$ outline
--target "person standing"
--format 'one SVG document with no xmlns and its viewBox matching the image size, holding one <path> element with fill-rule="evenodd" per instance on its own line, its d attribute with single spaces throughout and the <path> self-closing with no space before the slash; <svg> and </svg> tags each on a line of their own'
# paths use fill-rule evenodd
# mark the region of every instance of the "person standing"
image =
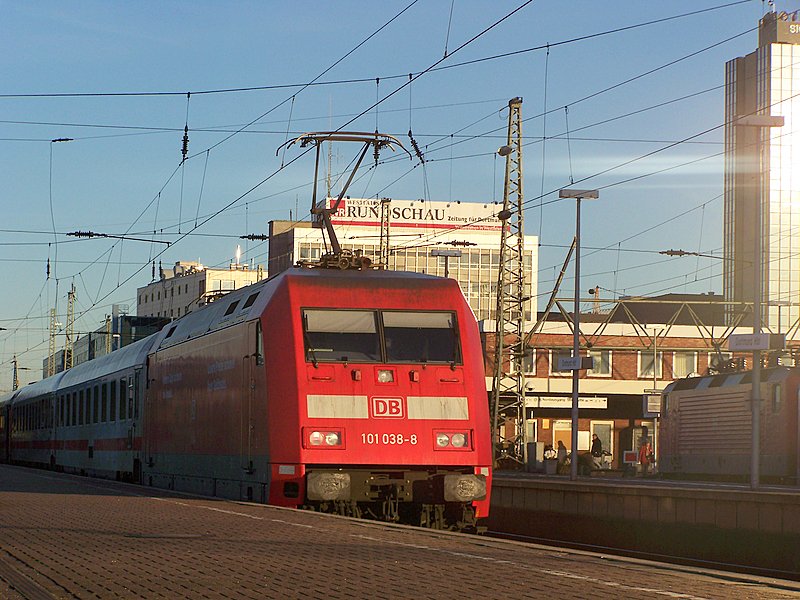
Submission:
<svg viewBox="0 0 800 600">
<path fill-rule="evenodd" d="M 592 434 L 592 441 L 591 448 L 590 452 L 593 459 L 593 465 L 595 469 L 601 468 L 601 464 L 603 453 L 602 442 L 596 434 Z"/>
<path fill-rule="evenodd" d="M 558 472 L 562 473 L 566 467 L 567 454 L 567 450 L 562 440 L 559 440 L 557 447 L 557 456 Z"/>
<path fill-rule="evenodd" d="M 649 474 L 650 465 L 652 464 L 653 458 L 652 447 L 648 438 L 644 437 L 641 443 L 638 456 L 641 467 L 642 475 L 645 476 Z"/>
</svg>

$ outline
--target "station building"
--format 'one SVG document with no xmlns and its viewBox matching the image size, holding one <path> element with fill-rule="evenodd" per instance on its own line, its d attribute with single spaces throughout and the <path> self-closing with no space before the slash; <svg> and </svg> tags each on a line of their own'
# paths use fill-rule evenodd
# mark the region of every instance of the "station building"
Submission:
<svg viewBox="0 0 800 600">
<path fill-rule="evenodd" d="M 579 372 L 579 393 L 578 453 L 590 451 L 592 434 L 598 434 L 604 450 L 613 453 L 612 466 L 623 469 L 625 452 L 637 454 L 645 437 L 659 457 L 659 426 L 662 392 L 671 382 L 695 376 L 744 370 L 750 366 L 751 355 L 728 352 L 727 337 L 733 333 L 752 333 L 751 326 L 734 328 L 725 326 L 726 304 L 720 294 L 671 294 L 655 297 L 603 301 L 604 311 L 581 313 L 581 355 L 593 358 L 593 368 Z M 535 444 L 540 460 L 544 447 L 562 442 L 571 452 L 572 371 L 558 370 L 559 358 L 572 356 L 573 341 L 572 300 L 557 301 L 559 310 L 542 314 L 529 339 L 524 364 L 526 419 L 525 440 Z M 487 389 L 491 390 L 495 342 L 494 323 L 484 322 L 482 334 L 485 350 Z"/>
<path fill-rule="evenodd" d="M 502 206 L 496 203 L 443 202 L 392 199 L 388 201 L 388 259 L 385 267 L 391 270 L 403 270 L 451 277 L 458 282 L 478 321 L 495 319 L 502 222 L 496 217 Z M 345 198 L 331 220 L 336 229 L 339 242 L 343 249 L 361 252 L 379 262 L 381 230 L 381 199 Z M 327 251 L 322 229 L 309 222 L 270 221 L 269 272 L 275 275 L 299 262 L 317 259 Z M 535 297 L 537 292 L 536 273 L 538 266 L 538 236 L 525 236 L 524 267 L 528 296 Z M 335 199 L 327 199 L 331 206 Z"/>
<path fill-rule="evenodd" d="M 179 261 L 170 269 L 159 268 L 160 276 L 158 280 L 137 289 L 137 316 L 160 317 L 169 319 L 178 318 L 197 308 L 210 303 L 229 292 L 259 281 L 267 276 L 262 267 L 251 268 L 248 264 L 231 263 L 226 269 L 210 268 L 198 262 L 186 261 Z"/>
</svg>

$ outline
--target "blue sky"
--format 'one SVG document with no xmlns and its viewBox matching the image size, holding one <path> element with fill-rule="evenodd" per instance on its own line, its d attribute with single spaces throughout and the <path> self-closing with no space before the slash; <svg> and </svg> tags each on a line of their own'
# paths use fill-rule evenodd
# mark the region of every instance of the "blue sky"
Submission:
<svg viewBox="0 0 800 600">
<path fill-rule="evenodd" d="M 719 254 L 722 246 L 722 141 L 724 62 L 755 50 L 757 22 L 768 6 L 760 1 L 531 2 L 483 35 L 478 34 L 522 5 L 525 1 L 419 0 L 389 24 L 411 1 L 372 2 L 0 2 L 0 170 L 3 216 L 0 226 L 0 275 L 8 284 L 0 312 L 0 390 L 10 389 L 12 356 L 17 353 L 20 366 L 38 370 L 47 349 L 48 309 L 56 304 L 63 323 L 69 285 L 78 288 L 76 332 L 98 329 L 113 303 L 135 305 L 135 288 L 151 282 L 150 261 L 199 260 L 208 265 L 225 265 L 233 257 L 240 234 L 267 232 L 267 221 L 309 211 L 312 169 L 309 155 L 283 169 L 275 151 L 288 137 L 307 131 L 339 128 L 445 56 L 438 69 L 425 74 L 344 128 L 391 133 L 405 141 L 410 126 L 428 161 L 424 169 L 406 160 L 390 160 L 362 174 L 350 190 L 353 195 L 471 201 L 502 200 L 502 165 L 494 153 L 505 134 L 508 99 L 523 96 L 526 232 L 541 236 L 539 292 L 547 295 L 574 232 L 574 204 L 555 201 L 553 190 L 568 186 L 601 188 L 601 200 L 583 204 L 583 287 L 602 286 L 604 298 L 622 294 L 721 291 L 721 260 L 661 257 L 656 251 L 673 248 Z M 103 239 L 77 240 L 63 233 L 82 230 L 170 240 L 173 246 Z M 383 26 L 387 26 L 318 79 L 351 83 L 220 93 L 200 93 L 242 87 L 285 86 L 310 82 Z M 242 242 L 245 259 L 266 263 L 266 244 Z M 179 169 L 182 134 L 188 113 L 190 159 Z M 346 167 L 353 149 L 336 149 L 334 171 Z M 60 93 L 99 94 L 79 97 L 14 97 Z M 799 0 L 777 2 L 778 10 L 798 10 Z M 640 158 L 710 129 L 708 134 Z M 228 205 L 233 205 L 196 229 L 196 225 Z M 560 296 L 571 296 L 571 283 L 565 283 Z M 160 93 L 114 97 L 108 93 Z"/>
</svg>

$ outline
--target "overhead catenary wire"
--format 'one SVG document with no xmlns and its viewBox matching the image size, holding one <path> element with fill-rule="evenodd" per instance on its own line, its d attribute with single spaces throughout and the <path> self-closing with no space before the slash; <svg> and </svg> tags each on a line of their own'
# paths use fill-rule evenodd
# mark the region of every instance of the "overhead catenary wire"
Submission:
<svg viewBox="0 0 800 600">
<path fill-rule="evenodd" d="M 649 26 L 662 24 L 670 21 L 699 15 L 751 3 L 751 0 L 738 0 L 728 3 L 630 25 L 576 37 L 548 44 L 553 47 L 575 43 Z M 0 98 L 57 98 L 136 97 L 181 96 L 186 95 L 185 91 L 146 91 L 124 92 L 62 92 L 40 93 L 10 93 L 0 94 Z M 367 77 L 328 81 L 318 81 L 318 77 L 309 82 L 207 89 L 190 91 L 194 95 L 205 95 L 249 92 L 320 86 L 363 83 L 373 81 L 375 77 Z M 483 62 L 516 56 L 545 49 L 548 45 L 540 45 L 519 50 L 501 53 L 448 65 L 437 66 L 429 71 L 438 71 L 472 65 Z M 383 80 L 401 79 L 407 75 L 406 74 L 382 75 Z M 398 16 L 416 3 L 412 1 Z"/>
<path fill-rule="evenodd" d="M 452 135 L 451 138 L 452 140 Z M 207 154 L 206 156 L 208 156 Z"/>
<path fill-rule="evenodd" d="M 274 176 L 274 175 L 282 169 L 278 169 L 268 176 L 235 198 L 230 202 L 214 213 L 204 221 L 198 224 L 198 228 L 206 222 L 212 219 L 222 212 L 237 204 L 241 200 Z M 470 39 L 459 46 L 453 53 L 454 53 L 462 49 L 495 27 L 533 1 L 534 0 L 528 0 L 517 8 L 513 10 L 504 17 L 500 19 L 474 36 Z M 146 265 L 143 265 L 115 288 L 113 289 L 118 289 L 122 284 L 126 283 L 133 277 L 144 269 Z M 380 99 L 378 103 L 382 102 L 397 93 L 403 86 L 381 99 Z M 98 299 L 94 304 L 96 305 L 101 300 L 106 298 L 112 294 L 114 290 L 110 290 L 102 299 Z M 302 153 L 287 164 L 286 167 L 302 157 L 306 153 Z M 357 116 L 361 116 L 376 106 L 369 106 Z M 417 0 L 414 0 L 408 7 L 399 13 L 400 14 L 412 6 Z M 154 260 L 163 253 L 163 250 L 151 258 Z M 217 146 L 226 140 L 221 141 L 210 147 L 209 150 Z M 339 128 L 342 129 L 356 118 L 355 116 L 352 120 Z M 250 122 L 251 124 L 257 121 L 256 119 Z M 225 139 L 230 139 L 234 134 Z M 420 76 L 426 72 L 428 70 L 422 72 Z M 183 239 L 183 235 L 178 239 Z M 434 64 L 439 64 L 441 60 L 436 63 Z M 351 52 L 344 56 L 348 56 Z M 173 174 L 170 178 L 174 176 L 174 171 Z M 381 29 L 386 26 L 385 24 Z"/>
</svg>

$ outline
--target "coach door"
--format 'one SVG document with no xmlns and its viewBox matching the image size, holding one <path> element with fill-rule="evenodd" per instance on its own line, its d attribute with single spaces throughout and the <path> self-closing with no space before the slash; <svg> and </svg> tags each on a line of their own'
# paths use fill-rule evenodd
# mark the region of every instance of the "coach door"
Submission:
<svg viewBox="0 0 800 600">
<path fill-rule="evenodd" d="M 245 431 L 242 432 L 242 468 L 248 474 L 253 474 L 256 470 L 254 462 L 255 428 L 256 416 L 253 412 L 258 405 L 256 399 L 257 389 L 258 371 L 263 363 L 263 346 L 260 321 L 256 320 L 247 324 L 247 344 L 248 352 L 244 357 L 243 381 L 245 391 L 243 395 L 244 405 L 242 409 Z M 265 464 L 262 468 L 266 468 Z"/>
</svg>

